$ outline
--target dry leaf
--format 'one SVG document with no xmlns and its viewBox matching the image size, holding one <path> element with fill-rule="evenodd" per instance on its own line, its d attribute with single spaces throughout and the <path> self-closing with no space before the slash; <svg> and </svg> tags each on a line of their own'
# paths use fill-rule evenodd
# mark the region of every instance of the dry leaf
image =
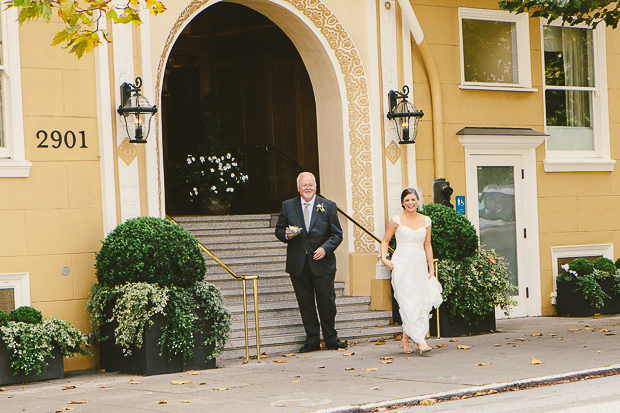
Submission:
<svg viewBox="0 0 620 413">
<path fill-rule="evenodd" d="M 493 347 L 501 347 L 501 344 L 497 343 L 493 345 L 495 346 Z"/>
<path fill-rule="evenodd" d="M 311 358 L 311 356 L 303 356 L 303 358 Z"/>
<path fill-rule="evenodd" d="M 609 330 L 604 328 L 602 329 L 598 329 L 599 332 L 608 332 Z"/>
<path fill-rule="evenodd" d="M 385 341 L 377 341 L 376 340 L 375 345 L 385 345 Z"/>
<path fill-rule="evenodd" d="M 607 336 L 617 335 L 615 334 L 617 333 L 612 332 L 608 332 L 604 334 Z"/>
<path fill-rule="evenodd" d="M 69 404 L 84 404 L 88 403 L 88 400 L 80 400 L 76 401 L 68 401 Z"/>
<path fill-rule="evenodd" d="M 325 365 L 321 365 L 317 367 L 320 368 L 318 369 L 325 368 Z"/>
<path fill-rule="evenodd" d="M 169 400 L 167 399 L 163 400 L 161 400 L 156 403 L 158 404 L 168 404 L 169 402 Z"/>
<path fill-rule="evenodd" d="M 6 391 L 6 389 L 4 388 L 0 388 L 0 391 Z"/>
<path fill-rule="evenodd" d="M 561 337 L 557 339 L 559 340 L 557 341 L 560 341 L 565 340 L 563 339 L 565 338 Z"/>
<path fill-rule="evenodd" d="M 435 404 L 436 402 L 436 400 L 434 399 L 425 399 L 421 401 L 420 404 L 424 406 L 430 406 Z"/>
<path fill-rule="evenodd" d="M 474 366 L 486 366 L 493 365 L 493 363 L 477 363 L 479 364 L 474 364 Z"/>
<path fill-rule="evenodd" d="M 98 388 L 104 389 L 109 388 L 113 388 L 114 386 L 109 385 L 105 386 L 107 385 L 103 385 Z"/>
<path fill-rule="evenodd" d="M 579 331 L 582 329 L 578 328 L 574 328 L 576 329 L 570 329 L 567 331 L 572 332 Z"/>
<path fill-rule="evenodd" d="M 439 348 L 441 348 L 446 347 L 446 344 L 438 344 L 434 347 Z"/>
<path fill-rule="evenodd" d="M 552 333 L 548 335 L 551 337 L 554 337 L 558 335 L 554 333 Z"/>
<path fill-rule="evenodd" d="M 470 346 L 464 345 L 459 345 L 458 344 L 457 349 L 462 350 L 466 350 L 470 348 Z"/>
<path fill-rule="evenodd" d="M 381 360 L 393 360 L 393 356 L 384 356 L 382 357 L 378 358 Z"/>
<path fill-rule="evenodd" d="M 413 359 L 413 357 L 405 357 L 408 359 Z"/>
<path fill-rule="evenodd" d="M 376 409 L 377 412 L 386 411 L 387 411 L 387 407 L 380 407 Z"/>
<path fill-rule="evenodd" d="M 170 382 L 173 385 L 182 385 L 189 384 L 192 382 L 185 380 L 174 380 Z"/>
<path fill-rule="evenodd" d="M 181 403 L 191 403 L 191 401 L 189 400 L 182 400 Z"/>
<path fill-rule="evenodd" d="M 343 370 L 347 371 L 351 371 L 356 369 L 353 367 L 348 367 Z"/>
<path fill-rule="evenodd" d="M 391 364 L 394 362 L 391 360 L 387 360 L 385 361 L 381 361 L 380 364 Z"/>
<path fill-rule="evenodd" d="M 599 350 L 598 349 L 597 354 L 600 354 L 602 352 Z"/>
<path fill-rule="evenodd" d="M 528 340 L 525 338 L 516 338 L 515 340 L 524 342 Z"/>
<path fill-rule="evenodd" d="M 536 337 L 541 336 L 543 336 L 543 333 L 539 332 L 540 333 L 534 333 L 530 336 Z"/>
<path fill-rule="evenodd" d="M 377 368 L 367 368 L 365 369 L 361 370 L 363 371 L 376 371 L 379 369 Z"/>
<path fill-rule="evenodd" d="M 189 375 L 199 375 L 202 373 L 197 371 L 191 370 L 193 371 L 189 371 L 188 374 Z"/>
<path fill-rule="evenodd" d="M 380 390 L 379 386 L 375 386 L 377 387 L 370 388 L 370 390 Z"/>
<path fill-rule="evenodd" d="M 285 357 L 294 357 L 297 355 L 293 353 L 288 353 L 283 355 Z"/>
<path fill-rule="evenodd" d="M 130 381 L 129 384 L 133 385 L 142 384 L 142 382 L 134 381 Z"/>
<path fill-rule="evenodd" d="M 352 356 L 356 354 L 353 352 L 349 353 L 345 353 L 341 355 L 345 356 Z"/>
<path fill-rule="evenodd" d="M 346 350 L 346 348 L 338 348 L 337 350 L 341 352 L 347 351 Z"/>
<path fill-rule="evenodd" d="M 200 385 L 200 386 L 208 384 L 206 382 L 202 382 L 198 384 Z"/>
<path fill-rule="evenodd" d="M 61 390 L 75 389 L 77 387 L 74 385 L 65 385 Z"/>
<path fill-rule="evenodd" d="M 274 359 L 273 362 L 276 363 L 286 363 L 287 361 L 288 360 Z"/>
<path fill-rule="evenodd" d="M 456 342 L 459 340 L 452 338 L 454 339 L 450 339 L 450 342 Z"/>
<path fill-rule="evenodd" d="M 221 391 L 228 390 L 230 389 L 228 388 L 214 388 L 213 390 Z"/>
<path fill-rule="evenodd" d="M 531 365 L 537 365 L 542 364 L 542 361 L 539 360 L 534 358 L 535 357 L 531 357 Z"/>
<path fill-rule="evenodd" d="M 375 326 L 379 327 L 383 327 L 385 325 L 381 324 L 378 324 Z"/>
<path fill-rule="evenodd" d="M 583 328 L 585 329 L 583 330 L 587 330 L 585 331 L 589 330 L 593 330 L 593 328 L 588 326 Z"/>
<path fill-rule="evenodd" d="M 299 383 L 302 381 L 298 380 L 295 380 L 291 381 L 291 383 Z"/>
</svg>

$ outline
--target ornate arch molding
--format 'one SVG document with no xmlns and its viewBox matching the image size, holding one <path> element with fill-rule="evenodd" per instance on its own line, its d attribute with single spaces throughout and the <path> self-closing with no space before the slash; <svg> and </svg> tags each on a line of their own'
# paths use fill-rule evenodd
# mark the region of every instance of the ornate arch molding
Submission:
<svg viewBox="0 0 620 413">
<path fill-rule="evenodd" d="M 348 118 L 350 147 L 349 151 L 350 159 L 351 193 L 353 217 L 370 231 L 374 232 L 374 217 L 370 126 L 370 113 L 368 91 L 368 85 L 360 57 L 351 38 L 337 18 L 321 0 L 280 0 L 290 4 L 315 25 L 330 46 L 339 64 L 345 85 L 348 105 Z M 191 18 L 213 0 L 192 0 L 188 6 L 181 12 L 168 35 L 158 63 L 155 96 L 157 105 L 161 106 L 161 89 L 167 59 L 179 32 Z M 359 229 L 354 226 L 354 247 L 356 252 L 368 252 L 375 251 L 375 241 Z M 157 163 L 161 166 L 160 132 L 158 121 L 156 128 L 157 140 Z M 163 213 L 161 194 L 162 180 L 160 167 L 158 171 L 160 214 Z"/>
</svg>

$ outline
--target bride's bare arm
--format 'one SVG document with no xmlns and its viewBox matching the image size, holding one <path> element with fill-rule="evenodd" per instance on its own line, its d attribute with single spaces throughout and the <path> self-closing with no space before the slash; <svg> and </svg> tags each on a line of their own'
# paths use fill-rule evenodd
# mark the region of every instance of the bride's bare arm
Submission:
<svg viewBox="0 0 620 413">
<path fill-rule="evenodd" d="M 431 278 L 434 274 L 433 253 L 431 241 L 431 229 L 432 225 L 426 228 L 426 236 L 424 246 L 427 262 L 427 263 L 429 270 L 429 278 Z"/>
<path fill-rule="evenodd" d="M 391 261 L 387 259 L 387 255 L 389 243 L 397 228 L 397 224 L 392 220 L 390 220 L 386 229 L 385 235 L 381 242 L 381 246 L 380 250 L 381 254 L 381 260 L 387 269 L 392 270 L 394 267 Z"/>
</svg>

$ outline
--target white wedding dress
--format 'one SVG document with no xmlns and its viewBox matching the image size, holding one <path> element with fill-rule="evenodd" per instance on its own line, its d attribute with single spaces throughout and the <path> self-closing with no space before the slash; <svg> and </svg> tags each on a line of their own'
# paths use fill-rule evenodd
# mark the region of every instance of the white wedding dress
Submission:
<svg viewBox="0 0 620 413">
<path fill-rule="evenodd" d="M 400 216 L 396 215 L 392 219 L 398 226 L 395 233 L 397 246 L 391 260 L 394 266 L 391 277 L 395 297 L 398 301 L 404 331 L 415 343 L 424 343 L 429 327 L 429 313 L 433 307 L 438 308 L 443 301 L 441 296 L 442 288 L 436 277 L 428 278 L 428 270 L 424 245 L 427 229 L 431 224 L 431 219 L 425 215 L 425 226 L 415 230 L 409 227 L 401 225 Z"/>
</svg>

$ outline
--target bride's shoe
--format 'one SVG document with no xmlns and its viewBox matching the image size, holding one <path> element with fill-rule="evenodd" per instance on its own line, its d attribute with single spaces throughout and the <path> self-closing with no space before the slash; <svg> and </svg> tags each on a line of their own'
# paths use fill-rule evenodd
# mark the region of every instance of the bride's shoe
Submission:
<svg viewBox="0 0 620 413">
<path fill-rule="evenodd" d="M 409 340 L 403 337 L 401 340 L 403 351 L 403 353 L 408 354 L 412 353 L 412 350 L 409 344 Z"/>
<path fill-rule="evenodd" d="M 418 346 L 418 350 L 420 354 L 421 355 L 425 353 L 430 352 L 432 349 L 433 348 L 427 345 L 429 344 L 424 343 L 425 345 L 425 347 L 421 347 L 419 343 Z"/>
</svg>

